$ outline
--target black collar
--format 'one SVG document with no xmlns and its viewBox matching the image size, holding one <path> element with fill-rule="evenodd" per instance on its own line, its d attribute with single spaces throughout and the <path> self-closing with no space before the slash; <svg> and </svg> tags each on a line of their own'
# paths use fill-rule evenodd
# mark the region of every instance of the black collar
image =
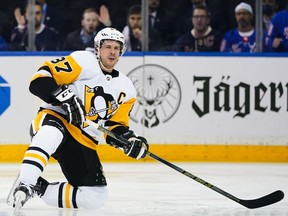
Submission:
<svg viewBox="0 0 288 216">
<path fill-rule="evenodd" d="M 109 75 L 113 77 L 114 79 L 114 77 L 118 77 L 119 75 L 119 71 L 118 71 L 114 69 L 113 68 L 112 72 L 108 72 L 102 69 L 103 74 L 105 75 Z"/>
</svg>

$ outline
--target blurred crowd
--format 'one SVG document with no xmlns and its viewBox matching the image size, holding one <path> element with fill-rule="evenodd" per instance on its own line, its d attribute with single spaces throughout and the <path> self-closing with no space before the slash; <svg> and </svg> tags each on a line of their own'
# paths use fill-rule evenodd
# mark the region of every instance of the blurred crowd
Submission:
<svg viewBox="0 0 288 216">
<path fill-rule="evenodd" d="M 141 51 L 143 38 L 141 26 L 142 25 L 141 0 L 39 0 L 35 0 L 35 5 L 29 5 L 29 0 L 0 0 L 0 51 L 30 51 L 29 44 L 29 35 L 31 35 L 31 23 L 33 23 L 35 34 L 34 41 L 34 51 L 57 51 L 94 50 L 94 37 L 99 30 L 109 26 L 117 29 L 125 35 L 127 51 Z M 195 52 L 256 52 L 256 35 L 255 20 L 255 0 L 147 0 L 149 9 L 149 26 L 148 45 L 149 51 L 172 51 Z M 265 52 L 288 52 L 288 0 L 262 0 L 263 23 L 261 48 Z"/>
</svg>

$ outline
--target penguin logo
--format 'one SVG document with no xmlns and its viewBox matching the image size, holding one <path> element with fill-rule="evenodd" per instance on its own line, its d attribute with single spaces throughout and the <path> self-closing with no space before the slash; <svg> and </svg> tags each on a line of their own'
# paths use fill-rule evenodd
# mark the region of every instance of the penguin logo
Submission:
<svg viewBox="0 0 288 216">
<path fill-rule="evenodd" d="M 105 120 L 109 119 L 112 114 L 118 109 L 118 105 L 116 101 L 111 94 L 109 94 L 105 93 L 103 87 L 101 86 L 97 86 L 93 88 L 86 86 L 85 88 L 86 94 L 85 98 L 87 102 L 85 104 L 89 105 L 85 107 L 85 109 L 87 114 L 93 121 L 97 122 L 102 119 Z"/>
</svg>

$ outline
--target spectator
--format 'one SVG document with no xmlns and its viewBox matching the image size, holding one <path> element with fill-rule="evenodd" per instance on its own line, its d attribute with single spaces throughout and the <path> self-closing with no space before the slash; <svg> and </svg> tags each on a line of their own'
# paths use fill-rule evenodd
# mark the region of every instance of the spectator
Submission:
<svg viewBox="0 0 288 216">
<path fill-rule="evenodd" d="M 193 9 L 192 16 L 192 21 L 194 28 L 190 31 L 183 35 L 176 41 L 175 46 L 175 50 L 179 51 L 192 52 L 219 51 L 220 44 L 221 38 L 221 34 L 211 28 L 210 23 L 210 14 L 207 7 L 200 5 Z"/>
<path fill-rule="evenodd" d="M 236 27 L 237 26 L 237 22 L 235 18 L 235 7 L 242 2 L 244 2 L 250 5 L 254 13 L 255 4 L 255 0 L 228 0 L 230 1 L 226 1 L 227 6 L 227 14 L 228 22 L 227 20 L 228 26 L 228 28 L 226 32 L 224 32 L 224 34 L 230 30 Z M 253 26 L 254 24 L 254 18 L 253 20 Z M 259 1 L 263 1 L 261 0 L 256 0 Z"/>
<path fill-rule="evenodd" d="M 100 6 L 104 4 L 106 5 L 107 0 L 72 0 L 74 1 L 68 0 L 40 0 L 44 3 L 43 6 L 44 16 L 42 22 L 46 25 L 53 28 L 59 32 L 62 43 L 67 38 L 68 34 L 72 32 L 82 28 L 81 22 L 79 22 L 83 16 L 83 11 L 88 8 L 94 8 L 97 12 L 97 14 L 100 14 Z M 119 2 L 115 7 L 120 4 Z M 121 5 L 123 1 L 121 0 Z"/>
<path fill-rule="evenodd" d="M 253 18 L 253 12 L 252 7 L 248 4 L 243 2 L 239 4 L 238 4 L 235 9 L 235 16 L 237 24 L 237 28 L 234 29 L 229 31 L 225 34 L 223 39 L 221 43 L 220 51 L 223 52 L 233 52 L 237 53 L 242 52 L 255 52 L 256 50 L 256 41 L 255 32 L 254 28 L 252 24 Z"/>
<path fill-rule="evenodd" d="M 94 38 L 98 31 L 102 29 L 106 26 L 110 26 L 111 24 L 109 13 L 109 12 L 105 6 L 104 5 L 100 7 L 100 17 L 97 12 L 94 8 L 89 8 L 85 9 L 82 15 L 82 18 L 81 22 L 82 28 L 73 32 L 69 34 L 64 42 L 63 49 L 65 50 L 69 50 L 73 51 L 78 50 L 89 50 L 94 51 Z"/>
<path fill-rule="evenodd" d="M 168 48 L 172 46 L 175 41 L 175 19 L 171 19 L 167 13 L 167 12 L 162 9 L 161 4 L 161 0 L 150 0 L 148 1 L 149 11 L 149 29 L 154 28 L 158 31 L 161 37 L 161 39 L 163 43 L 164 49 L 170 49 Z"/>
<path fill-rule="evenodd" d="M 112 27 L 117 29 L 121 29 L 121 30 L 126 26 L 127 22 L 127 13 L 129 8 L 136 4 L 141 5 L 141 0 L 120 0 L 122 1 L 116 0 L 104 0 L 103 3 L 104 4 L 106 5 L 110 13 L 111 23 L 112 23 Z"/>
<path fill-rule="evenodd" d="M 278 4 L 276 0 L 262 0 L 263 14 L 263 30 L 267 33 L 270 27 L 272 18 L 276 12 L 278 8 Z"/>
<path fill-rule="evenodd" d="M 0 51 L 7 51 L 8 49 L 8 45 L 5 39 L 3 39 L 5 38 L 0 35 Z"/>
<path fill-rule="evenodd" d="M 68 34 L 69 33 L 77 29 L 75 25 L 70 21 L 72 20 L 70 16 L 69 17 L 70 10 L 69 6 L 72 4 L 67 0 L 60 0 L 62 1 L 56 0 L 39 0 L 42 2 L 43 12 L 42 23 L 56 30 L 59 34 L 61 43 L 63 43 Z M 69 23 L 69 25 L 66 24 Z"/>
<path fill-rule="evenodd" d="M 0 40 L 3 41 L 3 39 L 6 43 L 6 41 L 10 40 L 10 34 L 11 30 L 14 25 L 9 26 L 11 23 L 12 25 L 11 18 L 10 20 L 8 14 L 1 11 L 0 12 L 0 34 L 2 39 Z"/>
<path fill-rule="evenodd" d="M 37 0 L 34 7 L 35 17 L 35 46 L 37 51 L 55 51 L 60 50 L 59 35 L 54 29 L 50 28 L 42 23 L 42 17 L 43 15 L 42 6 Z M 25 16 L 21 14 L 20 8 L 16 8 L 14 12 L 16 20 L 17 20 L 18 26 L 13 29 L 11 33 L 11 37 L 10 50 L 28 50 L 28 32 L 27 23 L 29 20 L 29 10 L 33 9 L 29 4 L 26 8 Z"/>
<path fill-rule="evenodd" d="M 268 50 L 274 52 L 288 52 L 288 0 L 286 0 L 286 9 L 282 10 L 275 14 L 275 15 L 272 19 L 272 23 L 268 32 L 268 35 L 265 41 Z"/>
<path fill-rule="evenodd" d="M 10 42 L 11 32 L 11 31 L 16 24 L 17 24 L 15 19 L 14 16 L 14 11 L 16 7 L 25 8 L 26 3 L 22 0 L 1 0 L 0 3 L 0 34 L 5 40 L 8 44 Z"/>
<path fill-rule="evenodd" d="M 128 11 L 127 25 L 124 28 L 122 33 L 124 34 L 125 38 L 126 45 L 127 51 L 140 51 L 142 50 L 141 41 L 142 34 L 141 25 L 141 6 L 139 5 L 135 5 L 131 7 L 130 7 Z M 162 41 L 159 33 L 156 29 L 152 28 L 149 31 L 149 51 L 158 51 L 162 49 L 163 45 L 162 46 Z"/>
<path fill-rule="evenodd" d="M 210 12 L 210 26 L 214 29 L 218 31 L 222 34 L 223 34 L 229 29 L 228 24 L 228 10 L 227 1 L 225 0 L 188 0 L 191 2 L 187 3 L 185 10 L 181 11 L 177 17 L 176 26 L 176 31 L 178 34 L 178 36 L 183 34 L 192 29 L 193 27 L 192 23 L 191 22 L 192 12 L 194 8 L 199 6 L 203 6 L 207 7 L 209 12 Z"/>
<path fill-rule="evenodd" d="M 5 19 L 6 21 L 8 17 L 4 12 L 3 14 L 0 10 L 0 51 L 4 51 L 8 50 L 8 46 L 7 42 L 5 38 L 5 30 L 6 24 Z"/>
</svg>

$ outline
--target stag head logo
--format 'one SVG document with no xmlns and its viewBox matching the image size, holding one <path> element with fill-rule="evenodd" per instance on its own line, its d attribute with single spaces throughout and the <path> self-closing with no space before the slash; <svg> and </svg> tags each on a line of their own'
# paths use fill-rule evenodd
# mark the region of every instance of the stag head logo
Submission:
<svg viewBox="0 0 288 216">
<path fill-rule="evenodd" d="M 150 128 L 154 127 L 171 119 L 177 111 L 179 107 L 181 99 L 181 91 L 179 83 L 175 76 L 170 71 L 163 67 L 158 65 L 151 64 L 147 64 L 136 68 L 129 72 L 128 76 L 132 81 L 136 89 L 137 93 L 137 101 L 131 113 L 131 119 L 137 123 L 142 123 L 145 127 Z"/>
</svg>

